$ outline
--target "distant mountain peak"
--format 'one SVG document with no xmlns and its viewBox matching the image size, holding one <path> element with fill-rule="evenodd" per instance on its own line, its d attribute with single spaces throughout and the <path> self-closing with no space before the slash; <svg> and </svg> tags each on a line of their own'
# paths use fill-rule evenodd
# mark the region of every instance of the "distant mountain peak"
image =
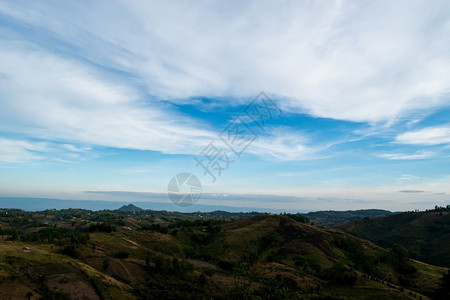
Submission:
<svg viewBox="0 0 450 300">
<path fill-rule="evenodd" d="M 143 209 L 132 204 L 127 204 L 129 205 L 123 205 L 120 209 L 119 207 L 118 211 L 128 212 L 132 212 L 143 211 Z"/>
</svg>

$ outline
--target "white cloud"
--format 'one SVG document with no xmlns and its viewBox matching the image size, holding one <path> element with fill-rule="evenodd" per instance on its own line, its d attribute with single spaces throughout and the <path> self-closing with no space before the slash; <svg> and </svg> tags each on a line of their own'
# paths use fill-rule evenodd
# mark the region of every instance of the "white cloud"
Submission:
<svg viewBox="0 0 450 300">
<path fill-rule="evenodd" d="M 379 157 L 392 160 L 413 160 L 424 159 L 428 159 L 432 158 L 436 156 L 436 153 L 429 151 L 423 151 L 413 154 L 391 153 L 387 154 L 382 154 L 378 155 Z"/>
<path fill-rule="evenodd" d="M 62 144 L 50 142 L 36 141 L 31 141 L 8 138 L 0 138 L 0 163 L 25 163 L 33 161 L 39 161 L 48 160 L 63 163 L 72 163 L 85 157 L 83 153 L 91 150 L 87 148 L 82 148 L 69 144 Z"/>
<path fill-rule="evenodd" d="M 47 150 L 47 145 L 44 143 L 33 143 L 25 141 L 15 140 L 10 139 L 0 138 L 0 162 L 11 163 L 19 163 L 26 162 L 43 159 L 43 156 L 38 153 Z"/>
<path fill-rule="evenodd" d="M 447 1 L 437 2 L 432 6 L 424 2 L 357 3 L 344 1 L 284 2 L 198 2 L 182 1 L 172 4 L 145 1 L 73 3 L 35 2 L 0 2 L 0 12 L 16 21 L 15 25 L 4 28 L 11 40 L 2 42 L 0 49 L 0 68 L 1 130 L 24 133 L 37 138 L 85 144 L 176 153 L 196 154 L 217 135 L 202 123 L 175 113 L 156 100 L 165 99 L 174 102 L 187 102 L 193 96 L 220 96 L 221 101 L 240 102 L 243 97 L 254 97 L 262 90 L 281 97 L 283 109 L 331 118 L 370 122 L 391 122 L 420 110 L 428 111 L 448 104 L 450 61 L 447 38 L 450 34 L 450 24 L 445 18 L 450 10 Z M 315 150 L 305 144 L 301 136 L 282 133 L 256 141 L 250 151 L 259 155 L 269 155 L 281 159 L 302 159 Z M 385 154 L 388 159 L 420 159 L 428 157 L 431 153 L 421 153 L 413 155 Z M 396 138 L 398 142 L 415 141 L 407 133 Z M 33 29 L 32 34 L 23 29 L 13 30 L 19 24 Z M 435 144 L 439 136 L 430 140 Z"/>
<path fill-rule="evenodd" d="M 38 53 L 34 51 L 8 51 L 9 43 L 0 48 L 0 66 L 7 71 L 8 78 L 0 82 L 2 104 L 0 129 L 9 132 L 25 133 L 35 138 L 50 140 L 133 149 L 161 151 L 167 153 L 194 153 L 215 134 L 201 128 L 201 124 L 195 121 L 164 109 L 161 105 L 144 103 L 139 97 L 136 90 L 104 77 L 85 65 L 62 59 L 44 52 Z M 90 147 L 77 147 L 73 145 L 63 145 L 67 150 L 76 152 L 85 151 Z"/>
<path fill-rule="evenodd" d="M 5 99 L 4 108 L 0 112 L 0 116 L 4 121 L 0 126 L 0 130 L 27 134 L 35 138 L 52 141 L 63 141 L 59 148 L 72 152 L 74 156 L 91 150 L 90 145 L 96 145 L 130 149 L 151 150 L 172 154 L 198 154 L 210 141 L 218 139 L 218 132 L 205 129 L 200 129 L 203 125 L 197 121 L 167 110 L 159 103 L 146 103 L 142 101 L 136 90 L 105 77 L 83 64 L 76 64 L 69 60 L 64 60 L 44 52 L 37 54 L 33 51 L 8 52 L 0 46 L 0 63 L 8 72 L 8 78 L 1 82 L 0 96 Z M 324 148 L 308 146 L 309 141 L 302 133 L 293 131 L 286 127 L 273 127 L 267 135 L 261 136 L 249 147 L 248 152 L 256 155 L 285 160 L 298 160 L 310 158 L 312 154 Z M 81 144 L 77 146 L 66 142 Z M 65 157 L 69 159 L 77 157 Z"/>
<path fill-rule="evenodd" d="M 404 174 L 400 177 L 396 179 L 401 180 L 408 181 L 413 180 L 417 180 L 421 179 L 421 177 L 417 177 L 417 176 L 406 174 Z"/>
<path fill-rule="evenodd" d="M 285 127 L 275 127 L 270 129 L 266 135 L 260 136 L 245 151 L 256 155 L 275 158 L 275 159 L 288 161 L 310 159 L 318 152 L 326 148 L 328 146 L 312 146 L 307 136 L 300 132 L 297 132 Z"/>
<path fill-rule="evenodd" d="M 429 127 L 421 129 L 416 131 L 412 131 L 401 134 L 396 137 L 396 142 L 404 144 L 412 144 L 429 145 L 450 144 L 450 125 L 445 126 Z"/>
<path fill-rule="evenodd" d="M 26 3 L 27 9 L 14 2 L 0 4 L 0 10 L 22 21 L 47 30 L 55 37 L 83 50 L 77 54 L 98 64 L 128 72 L 154 96 L 175 101 L 192 96 L 245 96 L 252 97 L 262 90 L 285 98 L 284 108 L 296 111 L 304 111 L 318 116 L 357 121 L 377 122 L 392 121 L 420 110 L 430 110 L 449 104 L 445 97 L 449 91 L 450 63 L 447 38 L 450 34 L 449 15 L 450 9 L 448 1 L 436 1 L 431 5 L 424 1 L 359 2 L 347 1 L 279 2 L 262 1 L 240 2 L 203 2 L 179 1 L 175 4 L 143 1 L 97 1 L 90 3 L 41 2 Z M 77 81 L 72 85 L 87 87 L 94 93 L 95 89 L 85 82 L 81 85 Z M 104 97 L 109 101 L 115 97 Z"/>
<path fill-rule="evenodd" d="M 68 144 L 63 144 L 62 146 L 66 149 L 73 152 L 84 152 L 92 150 L 92 148 L 90 147 L 78 147 L 74 145 Z"/>
</svg>

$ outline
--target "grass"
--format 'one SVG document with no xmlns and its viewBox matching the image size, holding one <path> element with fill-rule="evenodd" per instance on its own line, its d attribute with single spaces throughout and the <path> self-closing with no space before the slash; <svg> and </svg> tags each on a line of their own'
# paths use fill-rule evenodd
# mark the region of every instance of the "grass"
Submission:
<svg viewBox="0 0 450 300">
<path fill-rule="evenodd" d="M 37 244 L 17 242 L 0 242 L 0 278 L 6 280 L 13 274 L 27 277 L 23 270 L 31 269 L 35 273 L 66 274 L 76 269 L 103 299 L 132 299 L 137 287 L 142 290 L 142 294 L 162 295 L 164 291 L 173 289 L 177 292 L 195 292 L 199 285 L 198 280 L 202 277 L 204 294 L 211 296 L 226 296 L 229 289 L 234 288 L 234 264 L 247 259 L 254 279 L 251 289 L 256 290 L 262 287 L 276 287 L 297 289 L 305 294 L 328 295 L 341 295 L 351 299 L 413 299 L 409 292 L 425 299 L 427 297 L 397 285 L 399 274 L 389 257 L 390 252 L 369 242 L 345 233 L 318 228 L 291 220 L 284 216 L 261 215 L 252 218 L 224 224 L 220 231 L 207 232 L 200 227 L 178 228 L 176 234 L 168 234 L 147 230 L 121 230 L 110 233 L 91 233 L 89 243 L 76 250 L 81 254 L 77 260 L 58 253 L 59 247 L 49 244 Z M 430 295 L 439 285 L 440 279 L 447 269 L 412 261 L 418 272 L 408 277 L 412 285 L 404 285 Z M 195 257 L 196 270 L 180 277 L 176 271 L 174 257 L 188 257 Z M 327 275 L 344 263 L 344 272 L 358 277 L 353 285 L 345 285 Z M 115 253 L 125 251 L 130 254 L 128 258 L 114 258 Z M 162 267 L 157 267 L 154 257 L 161 257 L 164 261 Z M 379 276 L 365 270 L 363 262 L 368 264 Z M 379 277 L 390 282 L 380 282 Z M 31 250 L 23 250 L 27 245 Z M 229 267 L 222 263 L 230 262 Z M 380 260 L 383 256 L 390 259 Z"/>
<path fill-rule="evenodd" d="M 41 273 L 44 271 L 49 274 L 63 274 L 73 272 L 71 267 L 85 274 L 87 279 L 95 283 L 100 290 L 103 299 L 135 299 L 130 295 L 131 287 L 109 276 L 102 273 L 90 266 L 66 256 L 59 254 L 56 247 L 48 244 L 33 244 L 18 242 L 2 242 L 0 245 L 0 269 L 3 274 L 2 277 L 6 277 L 5 271 L 9 276 L 23 276 L 23 270 L 30 269 L 30 267 L 37 267 L 36 271 L 31 271 Z M 35 277 L 39 277 L 30 273 L 28 276 Z M 24 247 L 29 247 L 31 250 L 24 250 Z"/>
</svg>

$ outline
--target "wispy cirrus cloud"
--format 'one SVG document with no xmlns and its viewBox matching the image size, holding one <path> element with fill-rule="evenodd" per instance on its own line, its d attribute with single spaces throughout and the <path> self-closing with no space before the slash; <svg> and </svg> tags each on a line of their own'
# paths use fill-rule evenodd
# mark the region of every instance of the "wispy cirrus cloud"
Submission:
<svg viewBox="0 0 450 300">
<path fill-rule="evenodd" d="M 34 161 L 43 159 L 41 152 L 45 152 L 49 146 L 45 143 L 33 143 L 25 141 L 0 138 L 0 162 L 9 163 L 20 163 Z"/>
<path fill-rule="evenodd" d="M 423 145 L 433 145 L 450 144 L 450 125 L 445 125 L 443 126 L 427 127 L 415 131 L 411 131 L 407 132 L 401 134 L 396 137 L 395 141 L 402 144 Z"/>
<path fill-rule="evenodd" d="M 423 178 L 417 176 L 406 174 L 402 174 L 404 175 L 400 175 L 402 176 L 398 178 L 398 180 L 407 181 L 415 180 L 419 180 Z"/>
<path fill-rule="evenodd" d="M 64 144 L 61 146 L 68 150 L 74 152 L 84 152 L 92 150 L 92 148 L 88 146 L 82 147 L 77 146 L 69 144 Z"/>
<path fill-rule="evenodd" d="M 258 137 L 248 148 L 248 152 L 253 154 L 287 161 L 292 160 L 301 160 L 311 158 L 311 155 L 321 150 L 317 147 L 311 146 L 310 138 L 305 134 L 301 132 L 295 131 L 285 127 L 274 127 L 270 129 L 268 133 Z"/>
<path fill-rule="evenodd" d="M 39 34 L 40 40 L 25 37 L 44 48 L 54 47 L 61 52 L 105 68 L 132 75 L 132 84 L 137 84 L 153 97 L 178 102 L 185 102 L 196 96 L 222 97 L 220 101 L 235 102 L 244 97 L 252 97 L 263 89 L 284 99 L 284 109 L 296 112 L 306 112 L 316 116 L 363 122 L 391 122 L 418 112 L 431 111 L 449 104 L 446 97 L 449 89 L 450 63 L 447 38 L 450 34 L 447 18 L 450 4 L 446 1 L 436 1 L 432 7 L 426 2 L 397 1 L 388 3 L 366 2 L 355 3 L 344 1 L 314 1 L 307 4 L 291 2 L 287 5 L 265 1 L 239 3 L 201 2 L 194 5 L 189 1 L 179 1 L 176 6 L 153 2 L 126 2 L 58 3 L 41 1 L 27 4 L 26 10 L 20 2 L 5 2 L 0 5 L 0 11 L 16 23 L 35 28 L 33 34 Z M 52 18 L 48 21 L 49 11 Z"/>
<path fill-rule="evenodd" d="M 83 159 L 83 152 L 91 151 L 86 148 L 82 151 L 76 146 L 68 144 L 64 144 L 42 141 L 32 141 L 20 139 L 6 138 L 0 138 L 0 163 L 29 163 L 35 161 L 42 161 L 46 160 L 64 163 L 71 163 Z"/>
<path fill-rule="evenodd" d="M 437 153 L 430 151 L 423 151 L 412 154 L 396 153 L 379 154 L 378 157 L 387 159 L 392 160 L 412 160 L 429 159 L 435 157 L 436 157 Z"/>
<path fill-rule="evenodd" d="M 0 130 L 30 135 L 35 138 L 53 141 L 65 141 L 75 143 L 120 148 L 159 151 L 165 153 L 195 153 L 205 141 L 213 136 L 212 132 L 200 128 L 201 121 L 197 121 L 170 111 L 170 108 L 165 108 L 157 104 L 147 104 L 140 97 L 135 89 L 108 78 L 86 65 L 65 60 L 44 52 L 37 54 L 33 51 L 25 50 L 12 52 L 7 49 L 9 45 L 4 45 L 0 50 L 0 59 L 2 67 L 8 71 L 8 78 L 0 83 L 0 95 L 5 102 L 0 114 L 3 121 L 0 125 Z M 84 150 L 71 145 L 66 147 L 70 152 Z"/>
</svg>

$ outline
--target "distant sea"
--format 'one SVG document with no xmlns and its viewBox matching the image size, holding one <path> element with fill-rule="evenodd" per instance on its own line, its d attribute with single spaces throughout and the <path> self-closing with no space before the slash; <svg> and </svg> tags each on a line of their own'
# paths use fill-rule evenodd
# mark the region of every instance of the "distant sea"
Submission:
<svg viewBox="0 0 450 300">
<path fill-rule="evenodd" d="M 171 203 L 153 202 L 137 202 L 111 201 L 89 200 L 69 200 L 42 198 L 20 197 L 0 197 L 0 208 L 19 209 L 27 211 L 42 211 L 48 209 L 62 209 L 77 208 L 95 211 L 102 210 L 114 210 L 131 203 L 143 209 L 185 212 L 207 212 L 221 210 L 231 212 L 252 212 L 252 211 L 277 213 L 284 212 L 293 212 L 293 211 L 257 208 L 213 205 L 196 204 L 189 207 L 179 207 Z"/>
</svg>

